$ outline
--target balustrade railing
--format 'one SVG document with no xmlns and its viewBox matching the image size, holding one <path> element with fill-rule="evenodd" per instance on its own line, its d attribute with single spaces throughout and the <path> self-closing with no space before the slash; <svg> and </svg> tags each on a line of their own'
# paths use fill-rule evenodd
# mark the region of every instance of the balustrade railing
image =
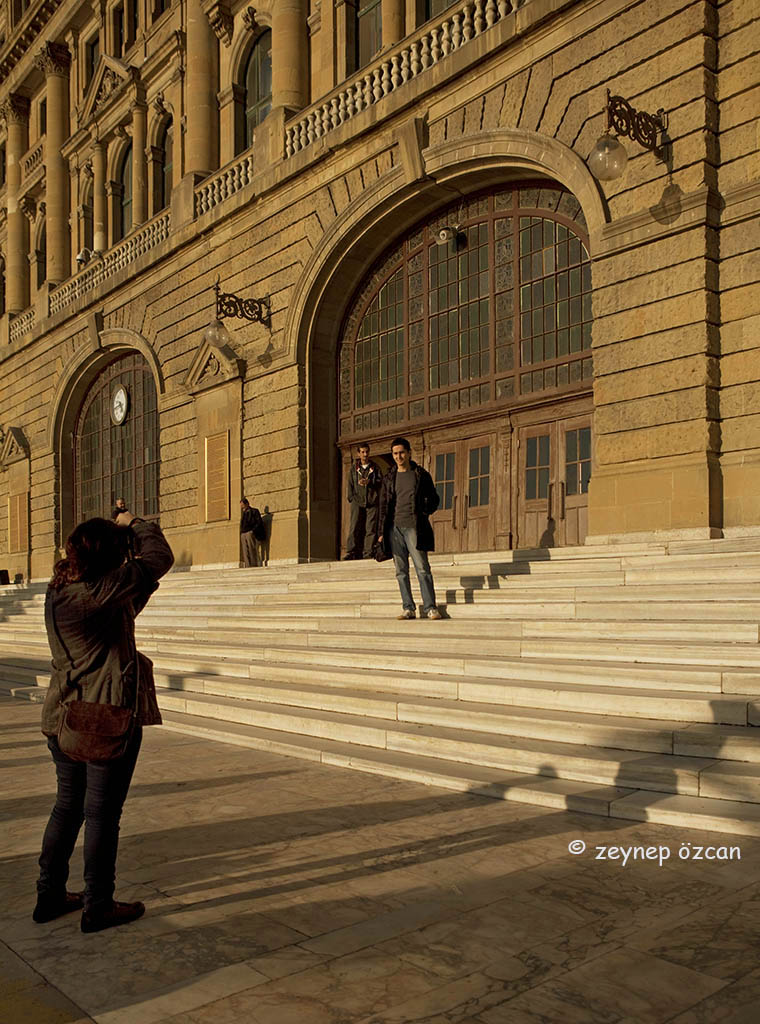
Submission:
<svg viewBox="0 0 760 1024">
<path fill-rule="evenodd" d="M 167 209 L 100 257 L 96 256 L 93 261 L 75 276 L 55 289 L 50 296 L 50 315 L 55 314 L 95 288 L 103 281 L 129 265 L 169 237 L 170 225 L 170 214 Z"/>
<path fill-rule="evenodd" d="M 254 159 L 252 150 L 248 150 L 243 156 L 239 157 L 216 173 L 203 181 L 201 185 L 195 189 L 194 198 L 194 212 L 196 218 L 214 208 L 239 191 L 251 181 L 254 173 Z"/>
<path fill-rule="evenodd" d="M 35 307 L 31 307 L 12 319 L 9 328 L 9 338 L 10 342 L 14 342 L 32 329 L 35 321 Z"/>
<path fill-rule="evenodd" d="M 45 138 L 42 138 L 31 148 L 27 152 L 21 159 L 21 163 L 23 178 L 22 180 L 30 176 L 43 161 L 44 157 Z"/>
<path fill-rule="evenodd" d="M 469 0 L 453 9 L 449 9 L 437 24 L 426 29 L 416 38 L 368 69 L 363 69 L 354 80 L 314 107 L 285 129 L 285 156 L 290 156 L 304 149 L 317 140 L 417 77 L 518 9 L 528 4 L 532 0 Z"/>
</svg>

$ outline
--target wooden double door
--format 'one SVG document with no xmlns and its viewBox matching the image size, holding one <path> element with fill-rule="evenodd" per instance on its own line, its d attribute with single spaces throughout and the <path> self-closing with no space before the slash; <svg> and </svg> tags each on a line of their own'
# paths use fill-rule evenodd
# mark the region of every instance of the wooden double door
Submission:
<svg viewBox="0 0 760 1024">
<path fill-rule="evenodd" d="M 443 552 L 493 551 L 498 523 L 497 505 L 500 494 L 500 481 L 496 472 L 496 431 L 454 440 L 430 442 L 428 466 L 441 500 L 433 520 L 436 537 L 436 550 Z"/>
<path fill-rule="evenodd" d="M 592 465 L 592 430 L 590 402 L 576 400 L 561 406 L 503 415 L 468 427 L 446 427 L 412 437 L 413 454 L 430 473 L 440 496 L 440 505 L 432 520 L 438 552 L 454 553 L 497 550 L 504 548 L 543 548 L 584 544 L 587 531 L 588 489 Z M 386 472 L 393 462 L 385 438 L 373 444 L 372 456 Z M 344 460 L 344 489 L 350 463 L 348 451 Z M 343 526 L 344 547 L 348 524 L 347 512 Z"/>
<path fill-rule="evenodd" d="M 585 415 L 546 422 L 518 426 L 515 433 L 517 457 L 514 461 L 516 469 L 516 548 L 543 548 L 583 544 L 587 533 L 588 513 L 588 489 L 592 465 L 592 437 L 590 415 Z"/>
</svg>

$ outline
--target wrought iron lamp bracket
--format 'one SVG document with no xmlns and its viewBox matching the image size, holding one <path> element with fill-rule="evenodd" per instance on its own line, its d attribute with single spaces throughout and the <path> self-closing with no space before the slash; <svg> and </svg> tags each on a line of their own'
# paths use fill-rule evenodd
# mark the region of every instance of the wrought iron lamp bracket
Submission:
<svg viewBox="0 0 760 1024">
<path fill-rule="evenodd" d="M 619 136 L 629 137 L 657 155 L 661 155 L 661 136 L 667 129 L 667 116 L 665 110 L 660 107 L 654 115 L 643 111 L 638 111 L 621 96 L 613 95 L 607 89 L 607 129 L 613 131 Z"/>
<path fill-rule="evenodd" d="M 251 322 L 258 322 L 269 328 L 271 327 L 271 313 L 270 296 L 259 298 L 245 299 L 231 293 L 225 293 L 221 291 L 219 278 L 215 283 L 216 304 L 216 318 L 221 321 L 225 318 L 233 317 L 247 320 Z"/>
</svg>

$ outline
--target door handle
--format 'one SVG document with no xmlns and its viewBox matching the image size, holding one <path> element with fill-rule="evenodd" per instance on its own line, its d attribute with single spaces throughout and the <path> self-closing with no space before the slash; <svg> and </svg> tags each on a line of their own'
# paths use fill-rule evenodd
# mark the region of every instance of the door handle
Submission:
<svg viewBox="0 0 760 1024">
<path fill-rule="evenodd" d="M 560 519 L 563 520 L 565 519 L 566 509 L 565 501 L 566 491 L 565 483 L 563 480 L 560 484 Z"/>
<path fill-rule="evenodd" d="M 465 529 L 467 526 L 468 519 L 469 499 L 469 495 L 465 495 L 464 502 L 464 508 L 462 528 Z"/>
<path fill-rule="evenodd" d="M 547 516 L 547 520 L 551 520 L 552 516 L 552 495 L 553 483 L 549 482 L 547 486 L 547 507 L 546 512 Z"/>
<path fill-rule="evenodd" d="M 452 509 L 452 527 L 456 530 L 456 515 L 457 499 L 457 495 L 454 495 Z"/>
</svg>

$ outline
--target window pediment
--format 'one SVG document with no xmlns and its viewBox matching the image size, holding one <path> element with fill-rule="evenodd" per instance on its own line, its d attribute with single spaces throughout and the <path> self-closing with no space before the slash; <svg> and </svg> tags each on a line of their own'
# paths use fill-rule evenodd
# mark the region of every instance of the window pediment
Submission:
<svg viewBox="0 0 760 1024">
<path fill-rule="evenodd" d="M 108 55 L 103 55 L 100 59 L 98 66 L 86 93 L 82 114 L 82 120 L 85 124 L 95 116 L 101 115 L 117 97 L 121 95 L 126 87 L 137 80 L 138 73 L 136 68 Z"/>
<path fill-rule="evenodd" d="M 5 469 L 10 465 L 28 458 L 28 446 L 22 429 L 18 427 L 8 427 L 2 440 L 2 446 L 0 449 L 0 468 Z"/>
<path fill-rule="evenodd" d="M 189 371 L 183 383 L 189 393 L 194 394 L 243 376 L 245 362 L 239 358 L 229 344 L 215 344 L 205 336 L 197 350 Z"/>
</svg>

